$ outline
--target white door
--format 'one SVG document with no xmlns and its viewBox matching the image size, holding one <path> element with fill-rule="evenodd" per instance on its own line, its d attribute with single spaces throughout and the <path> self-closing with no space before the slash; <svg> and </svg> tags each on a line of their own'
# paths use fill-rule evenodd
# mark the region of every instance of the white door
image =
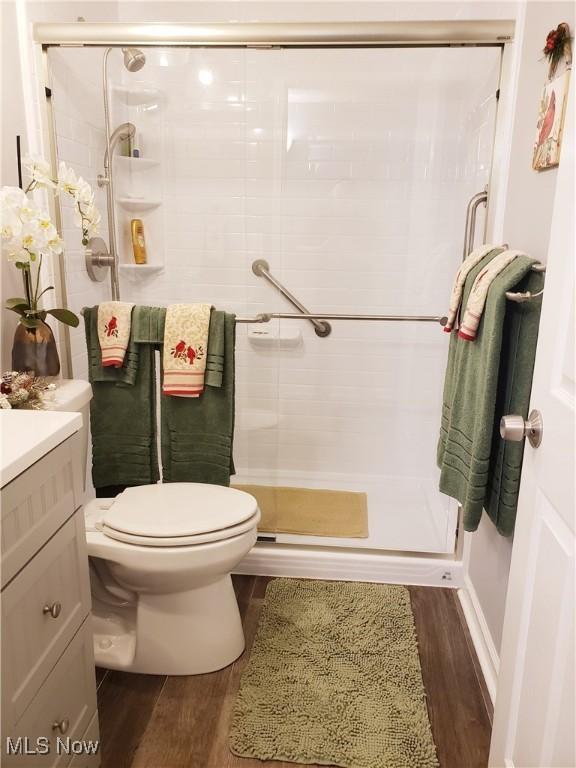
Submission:
<svg viewBox="0 0 576 768">
<path fill-rule="evenodd" d="M 574 555 L 575 533 L 574 453 L 575 435 L 574 305 L 575 301 L 574 268 L 574 126 L 572 110 L 575 86 L 572 82 L 558 176 L 531 405 L 542 413 L 543 439 L 538 449 L 526 444 L 507 600 L 489 766 L 496 768 L 514 766 L 518 768 L 574 768 L 576 764 L 574 687 Z"/>
</svg>

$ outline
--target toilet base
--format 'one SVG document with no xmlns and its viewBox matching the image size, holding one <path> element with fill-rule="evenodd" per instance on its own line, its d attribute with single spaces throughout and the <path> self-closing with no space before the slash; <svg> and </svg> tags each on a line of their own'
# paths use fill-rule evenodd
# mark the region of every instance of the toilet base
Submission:
<svg viewBox="0 0 576 768">
<path fill-rule="evenodd" d="M 230 575 L 226 575 L 218 580 L 185 592 L 162 594 L 139 593 L 136 606 L 125 609 L 101 605 L 95 600 L 93 611 L 96 665 L 107 668 L 147 674 L 176 675 L 192 675 L 213 672 L 229 665 L 241 655 L 246 645 L 239 610 Z M 127 653 L 127 648 L 133 649 L 133 653 Z"/>
</svg>

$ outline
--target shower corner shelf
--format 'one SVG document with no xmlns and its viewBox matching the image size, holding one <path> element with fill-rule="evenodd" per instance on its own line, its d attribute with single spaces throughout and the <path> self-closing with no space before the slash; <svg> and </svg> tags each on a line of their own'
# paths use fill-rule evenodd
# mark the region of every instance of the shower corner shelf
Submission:
<svg viewBox="0 0 576 768">
<path fill-rule="evenodd" d="M 138 171 L 160 166 L 160 161 L 152 158 L 132 157 L 117 155 L 114 160 L 131 171 Z"/>
<path fill-rule="evenodd" d="M 126 210 L 134 212 L 151 210 L 162 205 L 162 201 L 158 200 L 143 198 L 132 198 L 123 197 L 115 199 L 118 205 Z"/>
<path fill-rule="evenodd" d="M 145 277 L 160 273 L 164 271 L 164 264 L 147 264 L 121 263 L 118 265 L 120 271 L 127 276 L 131 278 L 136 276 Z"/>
<path fill-rule="evenodd" d="M 146 87 L 138 87 L 132 88 L 121 86 L 113 86 L 111 90 L 118 97 L 119 101 L 128 106 L 142 106 L 151 108 L 160 106 L 163 96 L 162 92 L 156 88 Z"/>
</svg>

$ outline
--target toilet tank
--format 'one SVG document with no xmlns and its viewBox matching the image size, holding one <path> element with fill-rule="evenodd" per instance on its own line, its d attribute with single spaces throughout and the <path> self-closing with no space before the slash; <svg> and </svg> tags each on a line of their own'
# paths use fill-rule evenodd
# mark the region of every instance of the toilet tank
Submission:
<svg viewBox="0 0 576 768">
<path fill-rule="evenodd" d="M 52 398 L 46 404 L 47 409 L 68 412 L 78 412 L 82 414 L 83 425 L 80 432 L 82 449 L 83 485 L 85 489 L 86 481 L 87 457 L 89 430 L 89 406 L 92 395 L 91 385 L 84 380 L 62 379 L 56 383 L 56 389 Z"/>
</svg>

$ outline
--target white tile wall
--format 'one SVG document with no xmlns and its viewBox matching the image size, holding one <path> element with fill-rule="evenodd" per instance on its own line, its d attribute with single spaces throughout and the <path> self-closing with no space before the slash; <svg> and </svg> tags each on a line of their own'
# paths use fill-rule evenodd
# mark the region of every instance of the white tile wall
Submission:
<svg viewBox="0 0 576 768">
<path fill-rule="evenodd" d="M 242 314 L 266 310 L 291 310 L 272 288 L 250 272 L 254 258 L 267 258 L 273 272 L 311 309 L 328 312 L 413 314 L 441 314 L 446 310 L 451 279 L 460 259 L 466 203 L 488 181 L 499 66 L 498 49 L 273 51 L 147 51 L 147 65 L 136 75 L 127 74 L 112 60 L 114 85 L 159 89 L 156 110 L 115 105 L 114 120 L 132 119 L 140 131 L 143 156 L 159 158 L 159 168 L 124 178 L 124 189 L 161 197 L 163 205 L 153 216 L 144 217 L 150 262 L 164 263 L 164 272 L 150 277 L 122 278 L 122 297 L 140 303 L 211 301 L 219 307 Z M 433 489 L 437 471 L 434 462 L 447 338 L 436 325 L 334 322 L 331 337 L 318 339 L 308 323 L 300 323 L 304 344 L 295 350 L 255 349 L 249 341 L 247 326 L 238 326 L 238 367 L 236 464 L 243 479 L 345 488 L 370 488 L 370 513 L 391 523 L 375 525 L 368 546 L 441 551 L 446 548 L 447 503 Z M 100 84 L 73 80 L 82 56 L 90 56 L 94 72 L 102 51 L 67 51 L 56 54 L 62 93 L 55 87 L 60 154 L 92 180 L 101 166 L 103 117 Z M 108 297 L 107 286 L 88 283 L 75 250 L 69 255 L 69 293 L 73 309 Z M 73 336 L 75 371 L 85 373 L 82 340 Z M 431 530 L 415 544 L 408 531 L 418 528 Z M 412 503 L 414 487 L 422 487 L 421 506 Z M 213 82 L 205 86 L 198 76 L 209 71 Z M 262 411 L 272 425 L 261 429 Z M 130 250 L 125 245 L 122 260 L 131 261 Z M 385 489 L 394 487 L 393 505 Z M 120 215 L 120 230 L 128 225 Z"/>
</svg>

